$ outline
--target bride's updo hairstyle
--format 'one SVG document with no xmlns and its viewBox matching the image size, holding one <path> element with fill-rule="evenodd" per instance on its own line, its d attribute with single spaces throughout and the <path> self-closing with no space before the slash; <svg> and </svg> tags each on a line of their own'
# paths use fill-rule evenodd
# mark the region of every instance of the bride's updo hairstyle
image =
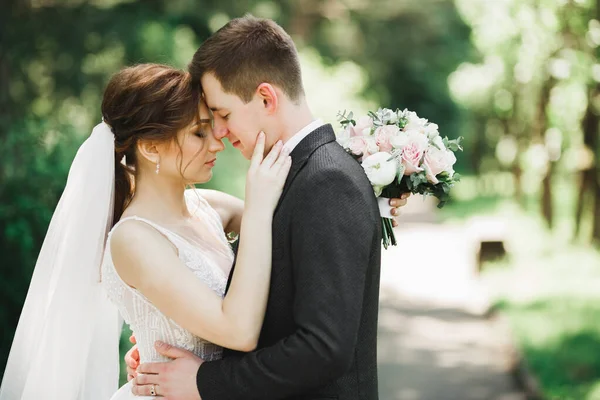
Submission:
<svg viewBox="0 0 600 400">
<path fill-rule="evenodd" d="M 153 64 L 141 64 L 121 70 L 111 78 L 105 90 L 102 105 L 102 115 L 105 123 L 110 125 L 115 136 L 115 196 L 113 224 L 117 222 L 133 197 L 135 171 L 137 166 L 136 149 L 139 140 L 165 141 L 175 141 L 178 132 L 193 122 L 198 115 L 198 105 L 202 89 L 197 85 L 193 85 L 189 73 L 165 65 Z M 121 163 L 125 157 L 126 164 Z"/>
</svg>

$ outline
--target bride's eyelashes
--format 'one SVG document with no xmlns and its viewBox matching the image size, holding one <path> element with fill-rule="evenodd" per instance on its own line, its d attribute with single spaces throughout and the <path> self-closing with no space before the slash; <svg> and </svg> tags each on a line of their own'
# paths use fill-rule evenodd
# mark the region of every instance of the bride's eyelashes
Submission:
<svg viewBox="0 0 600 400">
<path fill-rule="evenodd" d="M 206 138 L 207 134 L 207 129 L 212 129 L 212 121 L 207 121 L 209 122 L 202 122 L 200 126 L 196 132 L 195 133 L 196 136 L 200 138 Z"/>
<path fill-rule="evenodd" d="M 196 136 L 200 138 L 206 138 L 206 134 L 204 129 L 200 129 L 200 130 L 196 132 Z"/>
</svg>

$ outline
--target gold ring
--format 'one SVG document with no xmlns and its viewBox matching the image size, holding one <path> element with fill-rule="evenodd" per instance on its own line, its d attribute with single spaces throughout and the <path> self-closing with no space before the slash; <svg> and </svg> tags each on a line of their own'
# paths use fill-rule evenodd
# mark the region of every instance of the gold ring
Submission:
<svg viewBox="0 0 600 400">
<path fill-rule="evenodd" d="M 150 390 L 150 394 L 151 396 L 155 396 L 157 395 L 156 393 L 155 386 L 156 385 L 152 384 Z"/>
</svg>

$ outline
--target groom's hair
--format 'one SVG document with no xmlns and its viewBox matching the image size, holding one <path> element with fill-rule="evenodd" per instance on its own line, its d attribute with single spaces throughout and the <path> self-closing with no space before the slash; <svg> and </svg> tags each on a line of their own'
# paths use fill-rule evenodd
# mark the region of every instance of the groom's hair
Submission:
<svg viewBox="0 0 600 400">
<path fill-rule="evenodd" d="M 205 41 L 195 54 L 189 66 L 189 71 L 194 81 L 198 83 L 204 74 L 212 73 L 220 83 L 225 92 L 232 93 L 238 96 L 246 103 L 251 101 L 258 86 L 262 83 L 268 83 L 278 86 L 292 101 L 297 102 L 304 94 L 299 60 L 297 50 L 291 37 L 278 25 L 273 20 L 257 18 L 250 14 L 240 18 L 233 19 Z"/>
</svg>

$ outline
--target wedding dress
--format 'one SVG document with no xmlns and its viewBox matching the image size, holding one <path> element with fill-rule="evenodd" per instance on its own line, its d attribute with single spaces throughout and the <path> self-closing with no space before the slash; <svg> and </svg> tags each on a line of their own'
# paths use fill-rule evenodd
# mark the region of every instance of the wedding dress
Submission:
<svg viewBox="0 0 600 400">
<path fill-rule="evenodd" d="M 196 276 L 200 280 L 220 296 L 224 297 L 229 271 L 233 262 L 233 253 L 225 236 L 223 227 L 217 212 L 194 190 L 186 190 L 186 199 L 190 212 L 206 230 L 206 234 L 212 239 L 199 244 L 192 243 L 178 234 L 149 220 L 134 216 L 121 219 L 109 233 L 102 267 L 102 278 L 103 286 L 112 302 L 117 306 L 122 316 L 135 335 L 142 363 L 169 361 L 157 352 L 153 344 L 158 340 L 192 352 L 206 361 L 218 360 L 222 355 L 222 348 L 194 335 L 163 314 L 141 293 L 128 285 L 119 277 L 112 260 L 110 250 L 110 241 L 112 233 L 118 226 L 126 221 L 133 220 L 148 224 L 159 232 L 176 247 L 180 259 Z M 130 400 L 151 399 L 152 397 L 134 396 L 131 391 L 131 383 L 127 383 L 112 396 L 111 400 Z"/>
<path fill-rule="evenodd" d="M 110 256 L 110 237 L 114 204 L 115 170 L 114 135 L 110 126 L 102 122 L 95 126 L 91 134 L 80 147 L 72 163 L 65 188 L 53 215 L 36 263 L 27 295 L 16 330 L 0 387 L 0 400 L 110 400 L 140 399 L 132 394 L 129 384 L 118 390 L 119 340 L 122 325 L 119 312 L 131 327 L 136 337 L 142 362 L 165 361 L 154 349 L 154 341 L 159 340 L 191 351 L 208 361 L 221 358 L 222 349 L 195 336 L 161 313 L 140 293 L 124 283 L 117 274 Z M 192 243 L 173 231 L 138 217 L 130 217 L 152 226 L 174 245 L 182 262 L 205 284 L 222 297 L 234 256 L 225 236 L 219 216 L 196 190 L 188 190 L 185 194 L 189 212 L 196 220 L 194 232 L 203 238 Z"/>
</svg>

